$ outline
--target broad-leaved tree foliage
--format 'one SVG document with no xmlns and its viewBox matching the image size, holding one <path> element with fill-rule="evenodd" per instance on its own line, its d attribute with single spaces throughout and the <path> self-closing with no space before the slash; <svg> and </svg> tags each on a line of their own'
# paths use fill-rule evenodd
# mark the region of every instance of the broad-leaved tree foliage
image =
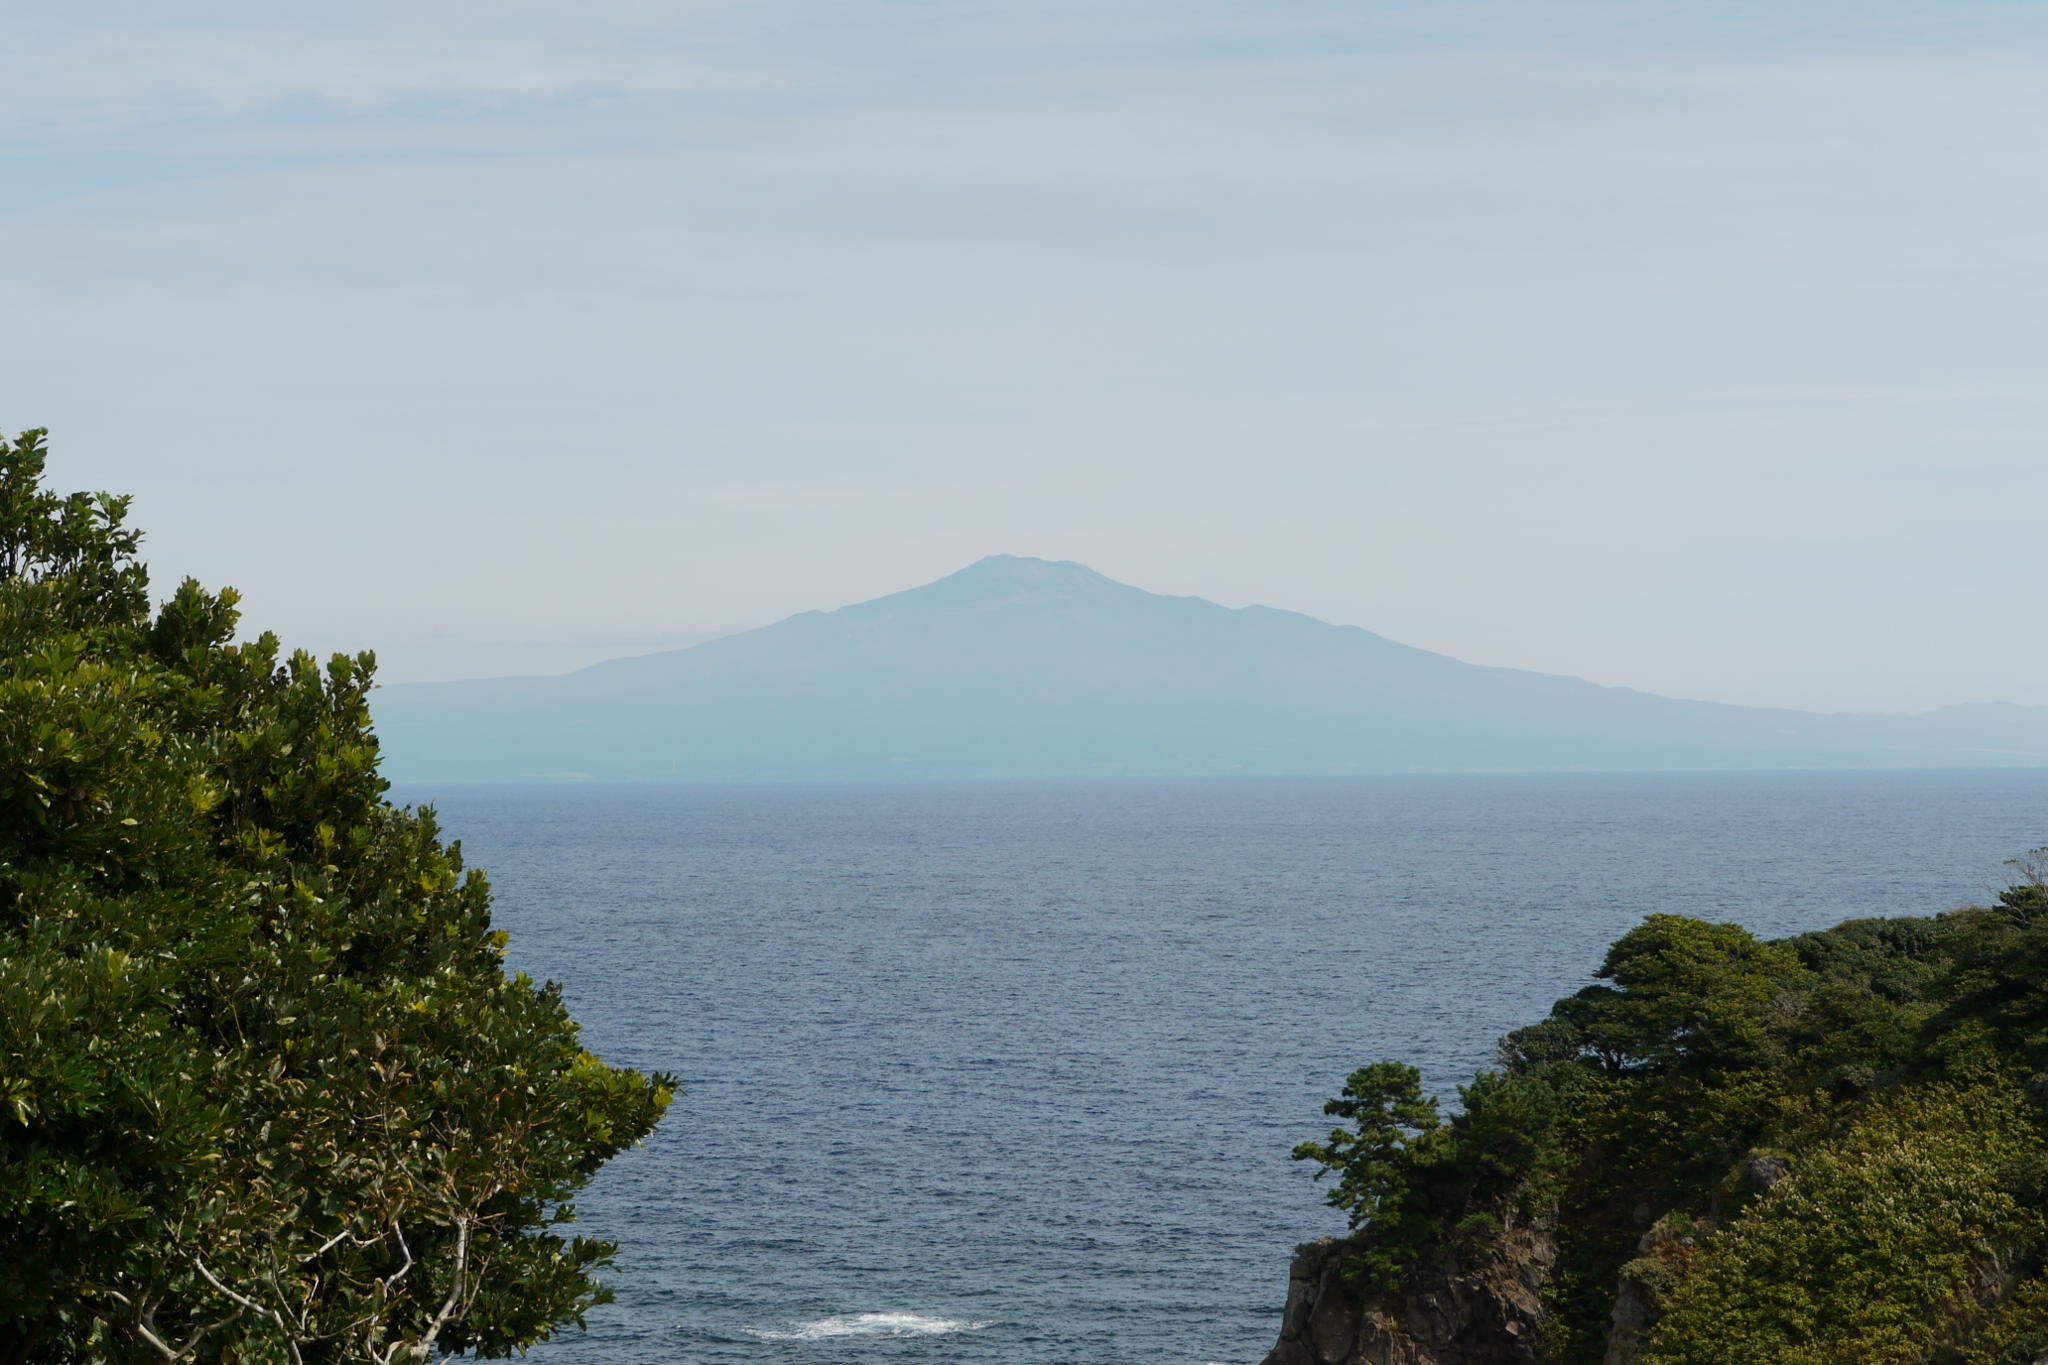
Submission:
<svg viewBox="0 0 2048 1365">
<path fill-rule="evenodd" d="M 155 611 L 123 497 L 50 492 L 41 431 L 0 440 L 0 1363 L 400 1362 L 516 1352 L 608 1297 L 594 1277 L 614 1248 L 562 1232 L 572 1196 L 608 1158 L 648 1134 L 671 1098 L 673 1078 L 610 1068 L 582 1048 L 556 989 L 505 972 L 486 882 L 439 833 L 432 813 L 387 803 L 368 708 L 373 656 L 282 657 L 273 635 L 236 644 L 236 594 L 186 581 Z"/>
</svg>

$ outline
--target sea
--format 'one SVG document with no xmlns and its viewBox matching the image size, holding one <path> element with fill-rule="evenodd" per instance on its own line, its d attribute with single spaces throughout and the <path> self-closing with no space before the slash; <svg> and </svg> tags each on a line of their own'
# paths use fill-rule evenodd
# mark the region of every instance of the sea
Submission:
<svg viewBox="0 0 2048 1365">
<path fill-rule="evenodd" d="M 433 805 L 469 860 L 490 872 L 513 967 L 561 985 L 587 1045 L 613 1064 L 677 1072 L 685 1089 L 652 1139 L 604 1168 L 578 1202 L 579 1230 L 618 1243 L 612 1302 L 531 1354 L 537 1365 L 804 1365 L 999 1362 L 1006 1365 L 1256 1365 L 1275 1338 L 1294 1246 L 1344 1228 L 1292 1146 L 1329 1129 L 1320 1107 L 1356 1066 L 1385 1057 L 1413 1062 L 1443 1100 L 1492 1059 L 1497 1038 L 1591 981 L 1608 943 L 1654 911 L 1740 922 L 1764 937 L 1818 929 L 1855 917 L 1929 914 L 1991 899 L 2007 882 L 2005 860 L 2048 841 L 2048 771 L 1331 778 L 713 786 L 579 784 L 399 786 L 395 800 Z"/>
</svg>

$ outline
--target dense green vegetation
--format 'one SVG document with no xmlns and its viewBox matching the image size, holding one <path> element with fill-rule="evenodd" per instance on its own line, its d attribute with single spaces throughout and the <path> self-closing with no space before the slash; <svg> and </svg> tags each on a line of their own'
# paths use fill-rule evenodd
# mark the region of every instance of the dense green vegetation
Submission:
<svg viewBox="0 0 2048 1365">
<path fill-rule="evenodd" d="M 1387 1062 L 1361 1069 L 1328 1111 L 1349 1124 L 1295 1151 L 1337 1178 L 1330 1196 L 1364 1232 L 1353 1271 L 1367 1287 L 1393 1287 L 1431 1246 L 1474 1261 L 1492 1254 L 1504 1219 L 1555 1216 L 1558 1259 L 1546 1285 L 1544 1360 L 1589 1365 L 1606 1352 L 1618 1294 L 1648 1327 L 1641 1358 L 1647 1365 L 2026 1364 L 2048 1347 L 2048 896 L 2039 853 L 2018 861 L 2022 878 L 1993 905 L 1922 919 L 1854 920 L 1828 931 L 1763 943 L 1736 926 L 1656 914 L 1611 947 L 1596 983 L 1502 1042 L 1501 1067 L 1462 1090 L 1462 1111 L 1440 1121 L 1413 1069 Z"/>
<path fill-rule="evenodd" d="M 611 1069 L 584 1050 L 555 990 L 504 972 L 485 880 L 441 839 L 431 813 L 389 805 L 368 718 L 372 657 L 281 658 L 274 636 L 235 644 L 235 595 L 186 582 L 154 612 L 124 498 L 50 493 L 39 431 L 0 443 L 0 1249 L 0 1362 L 400 1362 L 465 1350 L 503 1356 L 578 1318 L 605 1293 L 593 1277 L 613 1248 L 559 1233 L 572 1195 L 607 1158 L 650 1132 L 672 1094 L 672 1078 Z"/>
</svg>

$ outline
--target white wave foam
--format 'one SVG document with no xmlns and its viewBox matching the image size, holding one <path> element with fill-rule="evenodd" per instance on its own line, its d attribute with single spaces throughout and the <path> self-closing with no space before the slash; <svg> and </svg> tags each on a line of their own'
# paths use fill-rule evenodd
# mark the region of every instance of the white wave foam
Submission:
<svg viewBox="0 0 2048 1365">
<path fill-rule="evenodd" d="M 854 1338 L 874 1339 L 941 1335 L 986 1328 L 990 1322 L 948 1318 L 912 1313 L 883 1313 L 871 1312 L 832 1316 L 801 1323 L 787 1329 L 747 1329 L 751 1335 L 764 1340 L 795 1341 Z"/>
</svg>

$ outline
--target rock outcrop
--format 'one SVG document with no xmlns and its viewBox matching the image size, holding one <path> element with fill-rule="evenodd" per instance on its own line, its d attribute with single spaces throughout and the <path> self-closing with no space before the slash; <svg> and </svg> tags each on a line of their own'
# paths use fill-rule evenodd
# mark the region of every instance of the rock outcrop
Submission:
<svg viewBox="0 0 2048 1365">
<path fill-rule="evenodd" d="M 1280 1337 L 1263 1365 L 1535 1365 L 1537 1340 L 1545 1312 L 1540 1292 L 1558 1253 L 1553 1221 L 1542 1218 L 1511 1222 L 1491 1245 L 1476 1253 L 1434 1251 L 1392 1291 L 1364 1292 L 1342 1270 L 1358 1246 L 1353 1239 L 1328 1238 L 1299 1247 L 1291 1269 L 1289 1292 Z"/>
<path fill-rule="evenodd" d="M 1650 1331 L 1667 1307 L 1670 1294 L 1689 1271 L 1695 1255 L 1718 1229 L 1719 1195 L 1710 1199 L 1711 1214 L 1693 1218 L 1675 1210 L 1656 1220 L 1638 1241 L 1635 1259 L 1625 1264 L 1619 1274 L 1603 1365 L 1636 1365 L 1648 1341 Z M 1736 1166 L 1737 1188 L 1751 1198 L 1766 1196 L 1789 1175 L 1789 1161 L 1780 1153 L 1754 1149 Z"/>
<path fill-rule="evenodd" d="M 1636 1258 L 1623 1266 L 1619 1274 L 1603 1365 L 1636 1365 L 1648 1340 L 1649 1333 L 1667 1305 L 1670 1293 L 1687 1272 L 1698 1249 L 1717 1227 L 1711 1220 L 1693 1220 L 1676 1213 L 1659 1218 L 1638 1241 Z M 1778 1161 L 1780 1176 L 1784 1165 Z"/>
</svg>

